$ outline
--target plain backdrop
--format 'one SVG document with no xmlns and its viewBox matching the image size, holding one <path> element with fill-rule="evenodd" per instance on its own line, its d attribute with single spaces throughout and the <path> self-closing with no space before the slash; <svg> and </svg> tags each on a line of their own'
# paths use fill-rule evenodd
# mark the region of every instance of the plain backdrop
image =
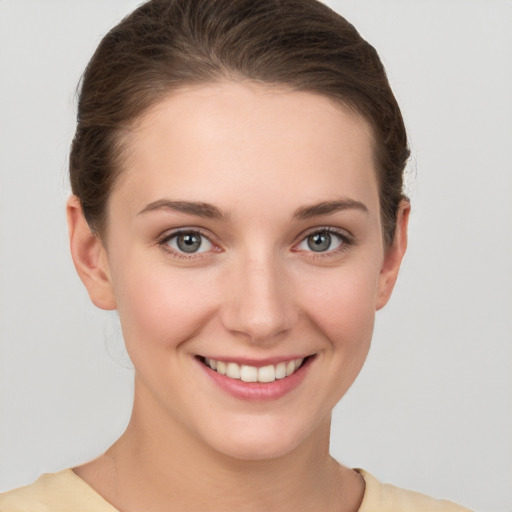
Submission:
<svg viewBox="0 0 512 512">
<path fill-rule="evenodd" d="M 334 412 L 332 453 L 346 465 L 364 467 L 382 480 L 459 502 L 478 511 L 512 512 L 512 158 L 512 2 L 505 0 L 332 0 L 328 3 L 348 18 L 379 51 L 404 114 L 413 154 L 408 171 L 408 190 L 413 206 L 409 248 L 393 299 L 378 316 L 372 350 L 362 374 Z M 31 482 L 40 474 L 83 462 L 102 452 L 123 431 L 130 413 L 133 374 L 123 348 L 116 315 L 94 309 L 74 271 L 68 251 L 64 207 L 68 195 L 67 158 L 74 127 L 76 86 L 82 71 L 103 34 L 140 2 L 129 0 L 0 0 L 0 491 Z"/>
</svg>

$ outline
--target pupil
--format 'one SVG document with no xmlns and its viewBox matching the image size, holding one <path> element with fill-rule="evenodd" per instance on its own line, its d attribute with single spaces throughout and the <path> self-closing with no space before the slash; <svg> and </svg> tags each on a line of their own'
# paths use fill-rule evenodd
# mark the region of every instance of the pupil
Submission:
<svg viewBox="0 0 512 512">
<path fill-rule="evenodd" d="M 184 252 L 191 253 L 196 252 L 200 248 L 201 244 L 201 239 L 199 234 L 193 233 L 183 234 L 179 235 L 177 240 L 177 244 L 180 250 Z"/>
<path fill-rule="evenodd" d="M 320 252 L 328 250 L 331 244 L 331 234 L 324 232 L 322 233 L 317 233 L 312 235 L 308 237 L 308 245 L 311 250 L 316 252 Z"/>
</svg>

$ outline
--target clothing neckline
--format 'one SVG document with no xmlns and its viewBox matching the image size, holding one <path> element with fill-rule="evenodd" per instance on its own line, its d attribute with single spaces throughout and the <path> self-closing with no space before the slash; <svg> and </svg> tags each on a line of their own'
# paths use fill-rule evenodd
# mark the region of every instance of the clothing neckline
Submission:
<svg viewBox="0 0 512 512">
<path fill-rule="evenodd" d="M 98 501 L 105 507 L 109 507 L 112 512 L 118 512 L 120 511 L 116 508 L 109 502 L 98 492 L 89 484 L 83 479 L 74 472 L 72 468 L 68 468 L 59 472 L 64 475 L 70 476 L 79 485 Z M 107 510 L 104 511 L 107 512 Z"/>
<path fill-rule="evenodd" d="M 97 501 L 99 501 L 105 509 L 105 512 L 121 512 L 109 502 L 89 484 L 74 472 L 72 468 L 68 468 L 56 473 L 56 476 L 60 474 L 64 476 L 69 476 L 86 491 Z M 358 509 L 358 512 L 363 511 L 363 506 L 368 500 L 370 481 L 374 478 L 364 470 L 359 468 L 354 468 L 353 470 L 360 474 L 363 479 L 365 487 L 362 500 Z"/>
</svg>

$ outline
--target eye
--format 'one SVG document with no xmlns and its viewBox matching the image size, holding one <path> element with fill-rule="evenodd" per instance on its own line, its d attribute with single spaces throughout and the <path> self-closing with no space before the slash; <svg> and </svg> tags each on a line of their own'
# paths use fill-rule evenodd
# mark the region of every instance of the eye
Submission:
<svg viewBox="0 0 512 512">
<path fill-rule="evenodd" d="M 318 253 L 333 251 L 340 248 L 343 244 L 347 242 L 346 238 L 342 234 L 325 229 L 311 233 L 304 239 L 301 242 L 298 246 L 299 250 L 310 251 Z"/>
<path fill-rule="evenodd" d="M 162 243 L 179 253 L 184 253 L 189 254 L 206 252 L 212 249 L 212 242 L 198 231 L 181 231 L 166 238 Z"/>
</svg>

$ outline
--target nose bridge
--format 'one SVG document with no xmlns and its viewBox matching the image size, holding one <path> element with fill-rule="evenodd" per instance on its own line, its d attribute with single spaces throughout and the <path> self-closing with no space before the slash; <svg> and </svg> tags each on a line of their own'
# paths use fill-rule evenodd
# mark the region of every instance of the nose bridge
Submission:
<svg viewBox="0 0 512 512">
<path fill-rule="evenodd" d="M 268 251 L 262 251 L 258 253 L 246 254 L 238 259 L 235 270 L 229 277 L 231 284 L 224 310 L 224 323 L 226 328 L 231 331 L 243 334 L 253 342 L 261 343 L 270 342 L 278 335 L 290 329 L 296 320 L 297 314 L 293 301 L 292 285 L 288 278 L 282 263 L 277 256 Z"/>
</svg>

